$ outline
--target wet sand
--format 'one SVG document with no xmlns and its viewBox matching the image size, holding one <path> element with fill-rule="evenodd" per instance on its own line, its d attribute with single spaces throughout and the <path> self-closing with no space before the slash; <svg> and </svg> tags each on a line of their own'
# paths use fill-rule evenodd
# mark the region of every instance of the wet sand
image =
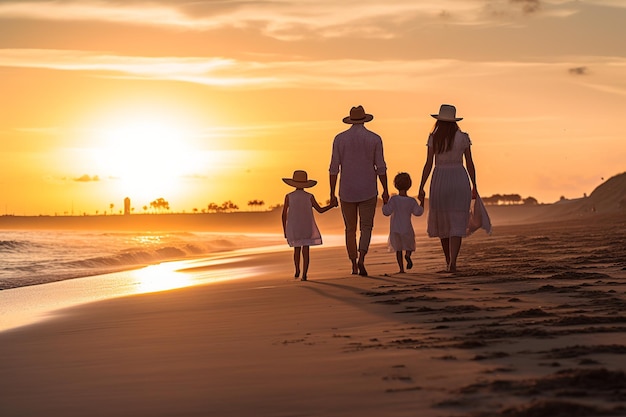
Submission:
<svg viewBox="0 0 626 417">
<path fill-rule="evenodd" d="M 492 237 L 479 232 L 464 241 L 457 274 L 440 273 L 444 259 L 436 239 L 419 239 L 412 270 L 398 275 L 395 255 L 378 243 L 368 254 L 368 278 L 352 276 L 343 248 L 312 247 L 309 282 L 293 280 L 291 252 L 256 254 L 241 260 L 238 266 L 259 268 L 260 274 L 244 279 L 101 301 L 66 311 L 53 320 L 0 333 L 0 416 L 15 416 L 416 416 L 589 416 L 626 415 L 626 217 L 619 213 L 571 221 L 495 226 Z M 182 273 L 200 275 L 210 269 L 190 268 Z"/>
</svg>

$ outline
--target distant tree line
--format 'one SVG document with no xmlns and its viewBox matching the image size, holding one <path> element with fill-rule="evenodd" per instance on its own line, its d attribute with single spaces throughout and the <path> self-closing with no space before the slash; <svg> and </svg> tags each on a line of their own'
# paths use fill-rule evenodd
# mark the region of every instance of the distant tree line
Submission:
<svg viewBox="0 0 626 417">
<path fill-rule="evenodd" d="M 213 202 L 208 204 L 207 208 L 208 212 L 216 213 L 221 212 L 232 212 L 240 209 L 239 208 L 236 204 L 229 200 L 219 205 Z"/>
<path fill-rule="evenodd" d="M 522 198 L 520 194 L 495 194 L 488 197 L 481 197 L 485 205 L 536 205 L 540 203 L 533 197 Z M 239 206 L 230 200 L 219 204 L 212 202 L 200 210 L 193 208 L 194 213 L 202 212 L 203 213 L 216 213 L 233 212 L 239 210 Z M 170 205 L 168 201 L 161 197 L 142 207 L 145 213 L 150 209 L 154 212 L 162 213 L 170 211 Z M 256 208 L 261 209 L 265 206 L 266 201 L 255 199 L 247 201 L 247 205 L 253 210 Z M 270 211 L 282 209 L 283 204 L 278 204 L 267 207 Z M 112 202 L 108 208 L 111 215 L 115 207 Z M 330 204 L 330 200 L 326 200 L 326 204 Z M 106 208 L 102 214 L 107 214 Z M 130 208 L 131 213 L 135 208 Z M 95 211 L 97 216 L 100 211 Z M 562 201 L 566 197 L 561 197 Z"/>
<path fill-rule="evenodd" d="M 213 202 L 209 203 L 206 207 L 201 209 L 193 208 L 191 212 L 195 213 L 201 212 L 204 213 L 215 213 L 234 212 L 240 209 L 239 206 L 230 200 L 229 200 L 219 204 Z M 155 213 L 170 212 L 170 202 L 161 197 L 154 200 L 147 205 L 142 206 L 143 212 L 147 212 L 149 210 Z M 266 203 L 262 200 L 255 199 L 247 201 L 247 205 L 253 210 L 256 208 L 262 209 Z M 269 211 L 282 208 L 282 205 L 268 206 Z M 110 213 L 113 214 L 113 210 L 115 206 L 112 202 L 108 208 Z M 107 210 L 103 210 L 104 214 L 107 215 Z M 134 207 L 128 210 L 134 211 Z M 99 214 L 98 210 L 95 214 Z M 121 209 L 119 214 L 122 214 Z"/>
<path fill-rule="evenodd" d="M 529 205 L 535 205 L 539 202 L 533 197 L 528 197 L 523 199 L 519 194 L 495 194 L 489 197 L 481 197 L 485 205 L 522 205 L 520 204 Z"/>
<path fill-rule="evenodd" d="M 252 208 L 256 206 L 257 206 L 260 208 L 265 205 L 265 202 L 262 200 L 251 200 L 246 204 Z"/>
</svg>

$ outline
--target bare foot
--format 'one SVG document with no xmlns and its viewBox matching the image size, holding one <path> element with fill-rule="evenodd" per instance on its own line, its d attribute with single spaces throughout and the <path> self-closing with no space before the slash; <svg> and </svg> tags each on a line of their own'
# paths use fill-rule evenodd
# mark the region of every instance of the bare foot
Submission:
<svg viewBox="0 0 626 417">
<path fill-rule="evenodd" d="M 368 276 L 367 270 L 365 268 L 364 264 L 358 264 L 358 274 L 361 276 Z"/>
</svg>

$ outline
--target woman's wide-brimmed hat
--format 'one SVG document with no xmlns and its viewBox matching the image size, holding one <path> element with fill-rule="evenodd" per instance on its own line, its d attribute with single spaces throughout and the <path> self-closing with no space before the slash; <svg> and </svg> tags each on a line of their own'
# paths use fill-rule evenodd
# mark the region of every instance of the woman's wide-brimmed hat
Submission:
<svg viewBox="0 0 626 417">
<path fill-rule="evenodd" d="M 456 117 L 456 110 L 455 106 L 446 104 L 442 104 L 438 114 L 431 114 L 432 117 L 438 120 L 443 121 L 454 122 L 459 121 L 463 119 L 462 117 Z"/>
<path fill-rule="evenodd" d="M 292 178 L 281 178 L 285 183 L 291 186 L 298 188 L 309 188 L 315 186 L 318 182 L 315 180 L 309 180 L 307 172 L 302 170 L 295 170 L 293 174 Z"/>
<path fill-rule="evenodd" d="M 373 115 L 366 113 L 363 107 L 361 105 L 351 108 L 350 112 L 350 116 L 343 118 L 343 122 L 347 124 L 362 124 L 373 120 Z"/>
</svg>

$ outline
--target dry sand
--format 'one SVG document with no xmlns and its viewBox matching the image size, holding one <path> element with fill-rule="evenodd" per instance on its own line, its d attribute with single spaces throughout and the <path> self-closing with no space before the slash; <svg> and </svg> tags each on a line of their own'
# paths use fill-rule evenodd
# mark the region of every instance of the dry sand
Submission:
<svg viewBox="0 0 626 417">
<path fill-rule="evenodd" d="M 308 283 L 292 279 L 291 252 L 257 255 L 244 261 L 263 270 L 257 277 L 157 293 L 109 300 L 71 309 L 57 319 L 0 333 L 0 416 L 455 416 L 577 416 L 626 415 L 626 216 L 622 213 L 588 217 L 580 221 L 497 227 L 491 237 L 480 231 L 464 241 L 457 274 L 438 273 L 443 263 L 437 239 L 419 240 L 412 271 L 398 275 L 395 255 L 379 244 L 368 255 L 369 278 L 351 276 L 343 248 L 313 247 Z M 203 274 L 203 269 L 186 270 L 189 274 Z"/>
</svg>

